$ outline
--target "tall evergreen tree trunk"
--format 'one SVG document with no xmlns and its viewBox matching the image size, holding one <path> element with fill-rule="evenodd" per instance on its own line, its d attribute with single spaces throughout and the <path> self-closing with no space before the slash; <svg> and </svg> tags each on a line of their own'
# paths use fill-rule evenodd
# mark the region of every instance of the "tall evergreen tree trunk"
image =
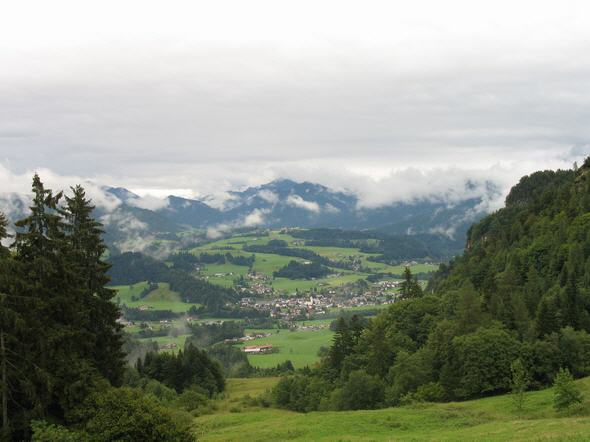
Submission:
<svg viewBox="0 0 590 442">
<path fill-rule="evenodd" d="M 7 392 L 8 388 L 7 375 L 7 368 L 6 357 L 7 359 L 5 344 L 4 331 L 0 329 L 0 347 L 2 380 L 2 435 L 4 436 L 8 435 L 8 396 Z"/>
</svg>

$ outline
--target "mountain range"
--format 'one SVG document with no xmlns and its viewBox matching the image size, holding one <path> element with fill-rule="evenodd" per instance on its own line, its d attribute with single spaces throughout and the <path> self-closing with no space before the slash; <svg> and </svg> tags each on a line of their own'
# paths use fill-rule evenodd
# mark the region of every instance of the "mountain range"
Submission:
<svg viewBox="0 0 590 442">
<path fill-rule="evenodd" d="M 156 204 L 146 204 L 146 199 L 124 188 L 118 187 L 104 187 L 103 192 L 117 204 L 97 205 L 97 214 L 105 226 L 107 243 L 111 246 L 118 245 L 120 249 L 141 249 L 147 239 L 164 238 L 168 235 L 177 236 L 181 232 L 200 230 L 205 231 L 209 237 L 215 237 L 235 229 L 262 227 L 274 228 L 291 227 L 314 228 L 336 228 L 354 230 L 376 230 L 393 235 L 436 234 L 455 240 L 462 248 L 468 227 L 487 213 L 487 201 L 498 197 L 500 192 L 492 184 L 488 185 L 487 194 L 450 202 L 440 198 L 423 198 L 376 207 L 363 207 L 355 194 L 332 190 L 320 184 L 282 179 L 240 191 L 230 191 L 223 207 L 215 207 L 205 199 L 191 199 L 171 195 Z M 0 206 L 13 219 L 21 217 L 26 211 L 26 204 L 21 196 L 10 194 L 1 196 Z"/>
</svg>

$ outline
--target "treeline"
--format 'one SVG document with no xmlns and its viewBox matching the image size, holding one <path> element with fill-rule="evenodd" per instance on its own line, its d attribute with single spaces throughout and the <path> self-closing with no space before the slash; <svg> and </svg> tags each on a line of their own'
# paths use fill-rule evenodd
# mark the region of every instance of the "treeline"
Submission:
<svg viewBox="0 0 590 442">
<path fill-rule="evenodd" d="M 312 251 L 307 249 L 295 248 L 289 247 L 286 241 L 280 240 L 271 240 L 265 245 L 247 245 L 243 247 L 244 251 L 252 253 L 264 253 L 301 258 L 308 260 L 323 266 L 348 269 L 352 268 L 352 263 L 345 261 L 333 261 Z"/>
<path fill-rule="evenodd" d="M 225 380 L 220 365 L 209 357 L 205 351 L 199 349 L 191 344 L 187 344 L 184 350 L 179 350 L 177 354 L 169 353 L 148 352 L 143 360 L 139 358 L 135 367 L 140 374 L 156 380 L 173 389 L 178 393 L 182 393 L 185 389 L 196 386 L 206 391 L 210 397 L 224 390 L 225 386 Z"/>
<path fill-rule="evenodd" d="M 395 303 L 365 326 L 358 321 L 340 323 L 327 357 L 323 359 L 320 368 L 303 375 L 281 381 L 273 393 L 277 406 L 298 410 L 373 408 L 419 401 L 460 400 L 507 392 L 512 386 L 512 366 L 522 366 L 529 381 L 527 388 L 539 388 L 550 385 L 561 368 L 567 369 L 576 377 L 590 375 L 590 158 L 579 171 L 540 172 L 524 178 L 509 194 L 504 208 L 470 228 L 465 254 L 440 270 L 430 286 L 430 294 L 424 296 L 418 291 L 415 281 L 404 285 L 403 290 L 414 294 L 406 300 Z"/>
<path fill-rule="evenodd" d="M 376 230 L 358 231 L 322 228 L 320 229 L 298 230 L 289 233 L 294 237 L 305 239 L 305 246 L 321 246 L 358 248 L 364 253 L 380 254 L 376 257 L 371 257 L 371 261 L 395 264 L 409 260 L 446 260 L 462 252 L 463 238 L 454 239 L 444 235 L 434 234 L 392 235 Z"/>
<path fill-rule="evenodd" d="M 168 267 L 165 263 L 137 252 L 128 252 L 111 257 L 111 267 L 109 274 L 112 285 L 128 285 L 143 281 L 165 282 L 169 283 L 170 289 L 179 293 L 182 300 L 187 303 L 199 303 L 204 305 L 205 309 L 210 312 L 215 312 L 223 308 L 226 302 L 233 300 L 236 295 L 233 290 L 221 287 L 195 277 L 183 270 Z"/>
<path fill-rule="evenodd" d="M 190 324 L 191 336 L 187 339 L 186 343 L 200 347 L 206 347 L 219 342 L 222 342 L 227 339 L 238 338 L 244 336 L 245 329 L 243 323 L 232 321 L 222 321 L 221 323 L 205 324 Z"/>
<path fill-rule="evenodd" d="M 188 252 L 182 252 L 171 255 L 168 259 L 172 264 L 173 268 L 190 272 L 194 270 L 199 264 L 223 264 L 228 263 L 241 266 L 251 267 L 255 261 L 255 255 L 246 256 L 238 255 L 233 255 L 228 252 L 224 253 L 208 253 L 204 252 L 198 255 L 198 256 Z"/>
<path fill-rule="evenodd" d="M 169 410 L 154 403 L 137 391 L 117 388 L 123 382 L 124 364 L 121 329 L 117 322 L 119 311 L 112 299 L 115 292 L 107 287 L 109 265 L 101 259 L 106 249 L 101 237 L 101 225 L 91 217 L 93 208 L 80 185 L 72 188 L 70 197 L 47 189 L 35 174 L 32 187 L 33 195 L 29 215 L 15 223 L 16 237 L 8 250 L 0 245 L 0 385 L 2 425 L 0 433 L 2 440 L 29 440 L 34 430 L 36 440 L 144 440 L 148 441 L 163 440 L 186 441 L 193 440 L 188 425 L 182 424 Z M 8 223 L 4 215 L 0 215 L 0 240 L 6 240 Z"/>
<path fill-rule="evenodd" d="M 331 269 L 316 262 L 302 263 L 295 261 L 290 261 L 288 264 L 277 271 L 273 272 L 273 277 L 281 277 L 291 279 L 307 279 L 322 278 L 332 273 Z"/>
</svg>

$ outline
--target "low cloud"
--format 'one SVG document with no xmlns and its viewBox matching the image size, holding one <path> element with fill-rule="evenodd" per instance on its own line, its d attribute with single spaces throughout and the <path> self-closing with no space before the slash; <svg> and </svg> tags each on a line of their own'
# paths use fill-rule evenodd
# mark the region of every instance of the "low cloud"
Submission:
<svg viewBox="0 0 590 442">
<path fill-rule="evenodd" d="M 245 227 L 253 227 L 261 225 L 265 223 L 265 215 L 271 211 L 264 209 L 255 209 L 244 218 L 242 225 Z"/>
<path fill-rule="evenodd" d="M 259 192 L 258 191 L 258 196 L 267 202 L 272 204 L 276 204 L 279 200 L 279 196 L 275 193 L 271 191 L 264 189 Z"/>
<path fill-rule="evenodd" d="M 132 206 L 144 209 L 152 210 L 154 211 L 163 209 L 169 206 L 169 198 L 161 198 L 150 195 L 147 195 L 142 197 L 130 199 L 127 200 L 126 203 Z"/>
<path fill-rule="evenodd" d="M 306 210 L 311 212 L 318 213 L 320 212 L 320 207 L 318 203 L 310 201 L 305 200 L 298 195 L 290 195 L 285 202 L 289 205 Z"/>
</svg>

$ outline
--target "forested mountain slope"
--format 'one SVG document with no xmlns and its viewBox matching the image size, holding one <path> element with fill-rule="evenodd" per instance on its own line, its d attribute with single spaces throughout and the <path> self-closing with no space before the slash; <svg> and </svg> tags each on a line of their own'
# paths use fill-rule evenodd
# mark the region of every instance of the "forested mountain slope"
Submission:
<svg viewBox="0 0 590 442">
<path fill-rule="evenodd" d="M 493 317 L 525 333 L 532 324 L 537 334 L 546 335 L 564 326 L 590 330 L 590 177 L 590 157 L 579 170 L 538 172 L 522 178 L 507 196 L 506 207 L 487 217 L 470 228 L 464 255 L 456 258 L 448 267 L 444 265 L 431 286 L 438 293 L 454 289 L 469 280 L 483 296 L 486 309 Z"/>
<path fill-rule="evenodd" d="M 507 392 L 512 388 L 515 370 L 521 372 L 527 388 L 534 389 L 550 385 L 561 368 L 569 370 L 576 378 L 590 374 L 590 158 L 580 170 L 539 172 L 523 178 L 507 196 L 506 207 L 470 227 L 465 254 L 440 269 L 426 293 L 418 289 L 408 291 L 402 298 L 365 325 L 357 321 L 340 321 L 329 354 L 318 367 L 303 375 L 282 379 L 273 391 L 276 406 L 298 411 L 364 409 L 392 406 L 419 401 L 444 401 L 485 396 Z"/>
</svg>

